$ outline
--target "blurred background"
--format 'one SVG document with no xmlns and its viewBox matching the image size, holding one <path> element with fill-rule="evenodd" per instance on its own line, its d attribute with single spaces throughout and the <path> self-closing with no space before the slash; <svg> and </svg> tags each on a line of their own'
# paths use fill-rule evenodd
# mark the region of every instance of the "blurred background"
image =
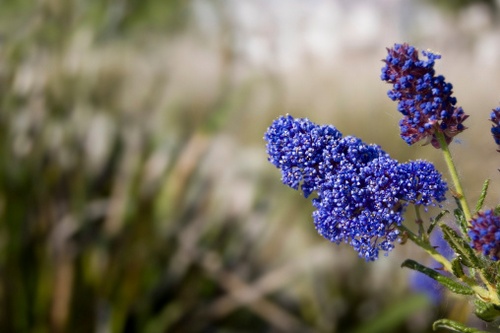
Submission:
<svg viewBox="0 0 500 333">
<path fill-rule="evenodd" d="M 413 244 L 398 245 L 390 255 L 368 264 L 346 245 L 337 246 L 321 238 L 314 230 L 311 201 L 281 184 L 279 171 L 267 162 L 263 133 L 276 117 L 287 113 L 323 124 L 332 124 L 345 134 L 378 144 L 398 160 L 429 158 L 447 176 L 440 152 L 429 146 L 408 147 L 399 137 L 397 106 L 385 96 L 389 87 L 378 79 L 387 48 L 400 41 L 443 54 L 436 71 L 453 83 L 458 102 L 471 117 L 465 122 L 469 128 L 451 146 L 471 204 L 476 201 L 485 178 L 493 179 L 486 205 L 498 203 L 500 158 L 489 132 L 489 112 L 500 103 L 500 34 L 498 1 L 349 0 L 115 0 L 99 1 L 77 0 L 5 0 L 0 2 L 0 332 L 333 332 L 362 333 L 389 332 L 431 332 L 431 321 L 446 316 L 484 328 L 469 315 L 469 304 L 445 295 L 437 302 L 411 287 L 417 279 L 399 265 L 405 258 L 426 259 Z M 451 198 L 444 207 L 454 208 Z"/>
</svg>

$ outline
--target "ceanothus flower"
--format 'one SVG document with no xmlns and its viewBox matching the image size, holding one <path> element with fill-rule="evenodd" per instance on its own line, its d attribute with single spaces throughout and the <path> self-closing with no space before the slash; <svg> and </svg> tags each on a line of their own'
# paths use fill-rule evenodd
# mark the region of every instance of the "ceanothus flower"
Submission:
<svg viewBox="0 0 500 333">
<path fill-rule="evenodd" d="M 347 167 L 340 169 L 338 173 L 330 175 L 318 192 L 318 197 L 313 200 L 313 205 L 317 209 L 313 214 L 314 223 L 319 234 L 334 243 L 347 242 L 358 252 L 359 256 L 369 261 L 377 259 L 379 251 L 388 251 L 392 250 L 399 233 L 397 228 L 403 221 L 402 213 L 406 204 L 400 201 L 399 194 L 401 180 L 397 172 L 398 163 L 385 154 L 366 163 L 353 164 L 349 163 Z"/>
<path fill-rule="evenodd" d="M 428 60 L 419 60 L 418 52 L 414 47 L 405 43 L 403 44 L 395 44 L 393 48 L 387 48 L 388 54 L 384 61 L 386 65 L 382 69 L 381 79 L 393 85 L 392 89 L 388 91 L 388 96 L 394 101 L 398 101 L 398 110 L 403 116 L 400 122 L 401 137 L 410 145 L 424 139 L 430 141 L 434 147 L 441 148 L 436 137 L 437 132 L 443 133 L 447 143 L 450 143 L 453 137 L 467 128 L 462 124 L 468 117 L 461 108 L 456 106 L 456 98 L 452 96 L 452 84 L 446 82 L 444 76 L 435 74 L 434 66 L 435 60 L 440 59 L 440 55 L 427 51 L 421 52 Z"/>
<path fill-rule="evenodd" d="M 493 109 L 490 115 L 490 119 L 493 123 L 491 130 L 495 143 L 499 146 L 500 146 L 500 107 L 496 107 L 498 108 Z M 500 151 L 500 149 L 496 151 Z"/>
<path fill-rule="evenodd" d="M 468 234 L 471 239 L 471 246 L 476 250 L 486 256 L 489 256 L 492 260 L 497 261 L 500 259 L 500 216 L 496 215 L 493 210 L 487 210 L 487 211 L 478 213 L 477 217 L 471 220 L 471 225 Z"/>
<path fill-rule="evenodd" d="M 317 209 L 313 213 L 314 224 L 319 234 L 334 243 L 348 242 L 366 261 L 372 261 L 378 258 L 379 251 L 388 252 L 394 248 L 394 243 L 398 237 L 398 226 L 402 225 L 404 209 L 410 204 L 428 206 L 443 201 L 447 186 L 431 163 L 424 161 L 414 161 L 402 164 L 392 158 L 377 145 L 367 144 L 358 138 L 351 136 L 342 137 L 341 133 L 332 126 L 317 125 L 304 118 L 295 119 L 289 115 L 278 118 L 271 124 L 264 137 L 267 142 L 268 160 L 281 170 L 283 183 L 297 190 L 300 186 L 306 198 L 315 191 L 317 195 L 313 200 L 313 206 Z"/>
<path fill-rule="evenodd" d="M 320 171 L 322 167 L 321 164 L 324 160 L 323 153 L 327 148 L 337 144 L 338 140 L 342 137 L 342 133 L 332 126 L 319 126 L 311 122 L 307 119 L 294 119 L 291 115 L 281 117 L 274 121 L 265 134 L 264 138 L 267 142 L 267 150 L 270 162 L 281 170 L 283 183 L 297 190 L 300 186 L 306 199 L 315 189 L 316 191 L 326 173 Z"/>
<path fill-rule="evenodd" d="M 426 206 L 433 205 L 433 201 L 441 202 L 445 200 L 446 191 L 448 190 L 446 182 L 442 180 L 441 175 L 435 168 L 433 164 L 422 160 L 417 160 L 398 165 L 400 167 L 399 173 L 403 176 L 404 182 L 401 187 L 402 199 L 413 204 Z"/>
</svg>

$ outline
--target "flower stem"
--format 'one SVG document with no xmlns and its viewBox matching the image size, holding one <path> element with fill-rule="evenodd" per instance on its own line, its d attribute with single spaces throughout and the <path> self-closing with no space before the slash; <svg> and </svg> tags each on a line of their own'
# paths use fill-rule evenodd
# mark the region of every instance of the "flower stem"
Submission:
<svg viewBox="0 0 500 333">
<path fill-rule="evenodd" d="M 419 208 L 420 208 L 420 205 L 414 205 L 415 210 L 416 220 L 415 221 L 418 226 L 418 231 L 419 237 L 421 237 L 424 241 L 428 241 L 428 236 L 423 226 L 423 220 L 422 220 Z"/>
<path fill-rule="evenodd" d="M 453 161 L 452 156 L 447 143 L 445 139 L 444 134 L 438 131 L 435 134 L 438 141 L 443 152 L 443 155 L 451 176 L 455 189 L 455 195 L 460 203 L 462 209 L 468 224 L 473 217 L 472 216 L 458 175 L 455 165 Z"/>
<path fill-rule="evenodd" d="M 428 253 L 435 260 L 442 265 L 444 270 L 450 273 L 454 273 L 453 272 L 450 261 L 443 256 L 438 252 L 437 252 L 435 248 L 431 246 L 427 240 L 425 241 L 419 237 L 404 225 L 401 225 L 397 227 L 406 234 L 411 241 L 412 241 Z"/>
</svg>

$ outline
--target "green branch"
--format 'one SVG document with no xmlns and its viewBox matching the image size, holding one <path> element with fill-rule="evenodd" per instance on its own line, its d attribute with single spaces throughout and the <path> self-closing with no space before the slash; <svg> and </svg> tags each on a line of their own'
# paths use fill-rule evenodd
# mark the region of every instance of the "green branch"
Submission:
<svg viewBox="0 0 500 333">
<path fill-rule="evenodd" d="M 455 189 L 455 194 L 460 204 L 468 224 L 472 218 L 472 217 L 461 183 L 455 165 L 453 161 L 452 156 L 445 138 L 443 133 L 437 131 L 435 135 L 438 141 L 443 152 L 443 155 L 451 176 Z"/>
</svg>

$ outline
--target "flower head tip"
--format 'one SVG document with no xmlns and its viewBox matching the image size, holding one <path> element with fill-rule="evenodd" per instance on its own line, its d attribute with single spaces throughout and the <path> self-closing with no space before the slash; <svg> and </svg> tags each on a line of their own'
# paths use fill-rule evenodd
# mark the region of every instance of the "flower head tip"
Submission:
<svg viewBox="0 0 500 333">
<path fill-rule="evenodd" d="M 384 61 L 386 65 L 382 68 L 381 79 L 393 85 L 392 89 L 388 91 L 388 96 L 393 100 L 398 102 L 398 110 L 403 116 L 400 122 L 401 137 L 410 145 L 424 139 L 430 141 L 434 147 L 440 148 L 436 135 L 437 131 L 443 133 L 446 141 L 450 143 L 453 137 L 467 128 L 462 124 L 468 117 L 461 108 L 456 106 L 456 98 L 452 96 L 452 85 L 446 82 L 442 75 L 436 75 L 434 68 L 435 60 L 440 59 L 440 55 L 427 51 L 421 52 L 428 60 L 420 60 L 417 49 L 405 43 L 406 44 L 395 44 L 393 48 L 387 48 L 388 54 Z"/>
</svg>

